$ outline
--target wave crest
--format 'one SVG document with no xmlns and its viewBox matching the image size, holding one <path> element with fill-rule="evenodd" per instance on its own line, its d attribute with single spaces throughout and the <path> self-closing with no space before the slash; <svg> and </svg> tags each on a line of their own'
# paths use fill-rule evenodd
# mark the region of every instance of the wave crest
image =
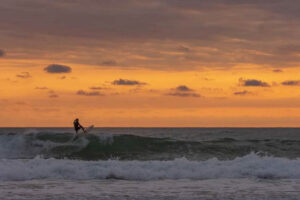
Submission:
<svg viewBox="0 0 300 200">
<path fill-rule="evenodd" d="M 167 161 L 121 161 L 117 160 L 97 161 L 64 160 L 50 159 L 45 159 L 38 157 L 28 160 L 8 160 L 4 159 L 0 160 L 0 180 L 6 181 L 11 180 L 49 179 L 73 179 L 77 180 L 94 179 L 108 179 L 112 178 L 116 179 L 135 180 L 181 179 L 193 179 L 197 180 L 202 179 L 243 178 L 257 178 L 272 179 L 276 178 L 293 179 L 300 179 L 300 159 L 291 160 L 286 158 L 264 157 L 251 153 L 251 154 L 231 160 L 223 161 L 215 158 L 204 161 L 191 161 L 184 158 Z"/>
</svg>

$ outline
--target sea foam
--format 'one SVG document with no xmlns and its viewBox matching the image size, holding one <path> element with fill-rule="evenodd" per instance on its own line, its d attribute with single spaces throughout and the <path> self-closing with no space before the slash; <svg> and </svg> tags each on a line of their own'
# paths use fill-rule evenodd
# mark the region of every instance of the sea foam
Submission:
<svg viewBox="0 0 300 200">
<path fill-rule="evenodd" d="M 52 159 L 44 159 L 40 157 L 28 160 L 16 159 L 18 160 L 0 159 L 0 181 L 19 180 L 46 179 L 68 179 L 73 180 L 100 179 L 108 179 L 112 178 L 116 179 L 133 180 L 150 180 L 173 179 L 195 179 L 193 180 L 210 179 L 237 178 L 255 178 L 274 179 L 278 178 L 291 179 L 300 179 L 300 159 L 291 159 L 271 157 L 262 157 L 252 153 L 248 155 L 231 160 L 222 161 L 215 158 L 204 161 L 191 161 L 184 158 L 167 161 L 122 161 L 118 160 L 96 161 L 64 160 Z"/>
</svg>

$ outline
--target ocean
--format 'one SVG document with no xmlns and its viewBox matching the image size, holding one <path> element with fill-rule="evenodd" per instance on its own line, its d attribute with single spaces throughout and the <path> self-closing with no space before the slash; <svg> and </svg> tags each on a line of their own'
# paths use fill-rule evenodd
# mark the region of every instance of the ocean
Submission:
<svg viewBox="0 0 300 200">
<path fill-rule="evenodd" d="M 82 199 L 122 199 L 155 200 L 163 199 L 248 200 L 300 200 L 300 129 L 296 128 L 95 128 L 88 134 L 83 134 L 73 141 L 74 133 L 73 128 L 0 128 L 0 199 L 23 200 L 41 199 L 45 200 Z"/>
</svg>

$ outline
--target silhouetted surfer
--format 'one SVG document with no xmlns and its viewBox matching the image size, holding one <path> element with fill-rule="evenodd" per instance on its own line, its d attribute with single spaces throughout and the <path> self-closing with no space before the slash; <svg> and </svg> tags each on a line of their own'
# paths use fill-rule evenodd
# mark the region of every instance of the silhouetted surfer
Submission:
<svg viewBox="0 0 300 200">
<path fill-rule="evenodd" d="M 78 130 L 82 129 L 83 131 L 84 132 L 85 132 L 85 128 L 79 123 L 79 119 L 77 118 L 76 118 L 73 123 L 74 124 L 74 128 L 77 134 Z"/>
</svg>

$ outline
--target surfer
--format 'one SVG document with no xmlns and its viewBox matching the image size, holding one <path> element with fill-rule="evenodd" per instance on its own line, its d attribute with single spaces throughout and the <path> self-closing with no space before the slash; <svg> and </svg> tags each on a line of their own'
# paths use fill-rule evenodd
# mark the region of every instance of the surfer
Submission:
<svg viewBox="0 0 300 200">
<path fill-rule="evenodd" d="M 77 118 L 76 118 L 73 123 L 74 124 L 74 128 L 76 132 L 77 135 L 78 130 L 82 129 L 83 131 L 84 132 L 85 132 L 85 128 L 79 123 L 79 119 Z"/>
</svg>

